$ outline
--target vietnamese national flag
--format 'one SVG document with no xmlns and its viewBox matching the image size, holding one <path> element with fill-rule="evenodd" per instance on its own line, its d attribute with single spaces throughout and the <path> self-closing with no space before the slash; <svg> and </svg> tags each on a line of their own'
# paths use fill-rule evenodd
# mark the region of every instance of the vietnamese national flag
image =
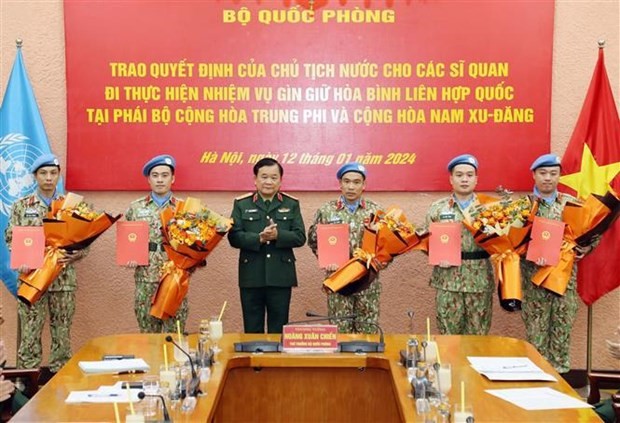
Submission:
<svg viewBox="0 0 620 423">
<path fill-rule="evenodd" d="M 599 51 L 599 56 L 585 101 L 562 161 L 562 176 L 559 182 L 573 190 L 579 198 L 584 199 L 590 194 L 604 195 L 611 187 L 620 195 L 620 121 L 605 67 L 603 47 Z M 620 218 L 608 230 L 595 250 L 579 262 L 578 281 L 578 292 L 585 304 L 590 305 L 602 296 L 620 286 Z"/>
</svg>

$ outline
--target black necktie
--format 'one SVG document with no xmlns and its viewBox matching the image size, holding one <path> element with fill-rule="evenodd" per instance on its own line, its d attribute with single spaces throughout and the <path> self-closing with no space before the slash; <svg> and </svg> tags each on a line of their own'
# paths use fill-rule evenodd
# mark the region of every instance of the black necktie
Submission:
<svg viewBox="0 0 620 423">
<path fill-rule="evenodd" d="M 268 209 L 270 207 L 271 201 L 272 200 L 265 200 L 264 203 L 266 208 Z"/>
</svg>

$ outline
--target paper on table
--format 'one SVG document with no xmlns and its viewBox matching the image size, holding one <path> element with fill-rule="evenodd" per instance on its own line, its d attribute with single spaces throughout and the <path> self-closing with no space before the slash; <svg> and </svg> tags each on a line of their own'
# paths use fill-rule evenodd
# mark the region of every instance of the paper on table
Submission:
<svg viewBox="0 0 620 423">
<path fill-rule="evenodd" d="M 468 357 L 468 360 L 474 369 L 489 379 L 499 381 L 558 381 L 555 377 L 545 372 L 537 366 L 527 357 Z"/>
<path fill-rule="evenodd" d="M 120 403 L 128 403 L 128 396 L 126 390 L 113 390 L 108 387 L 101 387 L 99 390 L 71 391 L 65 401 L 67 403 L 111 403 L 115 402 Z M 139 402 L 138 393 L 142 391 L 141 389 L 130 389 L 132 402 Z M 109 388 L 107 389 L 101 389 L 103 388 Z"/>
<path fill-rule="evenodd" d="M 586 408 L 592 408 L 592 406 L 583 401 L 548 387 L 543 387 L 539 388 L 520 388 L 508 389 L 486 390 L 486 392 L 520 407 L 526 410 L 542 410 L 563 409 Z"/>
<path fill-rule="evenodd" d="M 115 373 L 135 371 L 149 371 L 150 367 L 143 359 L 139 358 L 135 359 L 108 360 L 94 361 L 81 361 L 78 363 L 81 370 L 86 373 Z"/>
</svg>

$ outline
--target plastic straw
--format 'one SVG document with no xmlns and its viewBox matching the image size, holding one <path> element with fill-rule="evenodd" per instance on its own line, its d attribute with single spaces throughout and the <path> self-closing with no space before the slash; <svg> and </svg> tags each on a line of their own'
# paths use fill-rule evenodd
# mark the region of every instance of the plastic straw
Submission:
<svg viewBox="0 0 620 423">
<path fill-rule="evenodd" d="M 227 301 L 224 301 L 221 311 L 218 318 L 218 321 L 221 321 L 222 318 L 226 307 L 227 305 Z"/>
<path fill-rule="evenodd" d="M 120 423 L 121 422 L 120 419 L 118 404 L 119 403 L 115 402 L 113 403 L 114 407 L 115 419 L 116 423 Z"/>
<path fill-rule="evenodd" d="M 428 316 L 426 320 L 427 328 L 427 342 L 429 342 L 431 341 L 430 328 L 430 319 Z"/>
<path fill-rule="evenodd" d="M 441 362 L 439 349 L 439 345 L 437 343 L 436 348 L 436 359 L 438 364 L 441 365 Z"/>
<path fill-rule="evenodd" d="M 178 319 L 176 322 L 177 330 L 178 340 L 179 344 L 182 344 L 182 336 L 180 322 Z"/>
<path fill-rule="evenodd" d="M 465 386 L 464 381 L 461 381 L 461 412 L 464 412 L 465 410 Z"/>
<path fill-rule="evenodd" d="M 131 392 L 129 382 L 127 382 L 126 385 L 127 392 L 129 405 L 131 414 L 135 414 L 135 410 L 133 404 L 131 396 Z"/>
<path fill-rule="evenodd" d="M 168 371 L 168 360 L 167 349 L 166 344 L 163 345 L 163 349 L 164 361 L 165 371 Z"/>
</svg>

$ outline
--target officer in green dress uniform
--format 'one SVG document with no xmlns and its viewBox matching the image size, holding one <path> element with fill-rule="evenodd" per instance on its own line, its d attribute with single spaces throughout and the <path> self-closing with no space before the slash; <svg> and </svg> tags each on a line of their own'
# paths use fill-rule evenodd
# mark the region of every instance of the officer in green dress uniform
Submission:
<svg viewBox="0 0 620 423">
<path fill-rule="evenodd" d="M 441 334 L 466 334 L 485 335 L 489 332 L 492 316 L 492 298 L 495 287 L 492 266 L 488 258 L 489 254 L 476 244 L 471 233 L 463 226 L 461 233 L 461 249 L 462 263 L 459 267 L 446 264 L 434 266 L 429 286 L 436 288 L 436 314 L 438 327 Z M 478 160 L 468 153 L 453 158 L 447 165 L 453 190 L 453 194 L 432 203 L 427 213 L 426 220 L 427 227 L 433 222 L 461 222 L 468 210 L 477 206 L 484 197 L 474 192 L 477 182 Z"/>
<path fill-rule="evenodd" d="M 62 250 L 64 255 L 58 262 L 64 264 L 64 268 L 37 302 L 30 307 L 21 302 L 18 303 L 21 337 L 17 355 L 17 368 L 40 368 L 42 357 L 41 335 L 48 311 L 49 313 L 51 338 L 51 349 L 49 361 L 49 370 L 55 374 L 71 357 L 71 342 L 70 331 L 75 310 L 75 292 L 77 288 L 77 279 L 73 263 L 86 255 L 87 250 L 70 251 Z M 60 175 L 60 167 L 58 159 L 52 154 L 44 154 L 35 160 L 31 168 L 38 187 L 34 193 L 17 200 L 13 205 L 5 235 L 6 243 L 10 248 L 12 240 L 12 231 L 14 226 L 41 226 L 53 200 L 64 198 L 56 189 Z M 21 273 L 26 273 L 31 270 L 23 267 L 17 270 Z"/>
<path fill-rule="evenodd" d="M 232 247 L 240 249 L 238 269 L 241 302 L 245 333 L 265 333 L 265 313 L 267 316 L 267 333 L 281 333 L 282 327 L 288 320 L 292 288 L 297 285 L 294 248 L 303 246 L 306 240 L 305 229 L 298 200 L 291 196 L 279 191 L 283 174 L 283 168 L 275 159 L 265 158 L 257 162 L 253 169 L 256 191 L 239 197 L 235 199 L 232 212 L 233 226 L 228 235 L 229 242 Z"/>
<path fill-rule="evenodd" d="M 162 320 L 149 315 L 153 297 L 159 285 L 162 266 L 168 259 L 163 244 L 162 224 L 160 214 L 165 208 L 174 208 L 178 201 L 171 190 L 175 179 L 175 174 L 176 161 L 171 155 L 159 155 L 149 160 L 143 167 L 143 174 L 147 179 L 151 189 L 149 194 L 134 201 L 130 205 L 125 215 L 128 221 L 147 221 L 149 226 L 149 264 L 144 266 L 136 266 L 136 263 L 127 263 L 128 267 L 135 268 L 135 290 L 134 309 L 140 332 L 145 333 L 161 333 L 176 332 L 176 321 L 179 320 L 183 332 L 188 314 L 188 302 L 187 297 L 183 300 L 175 316 L 166 320 Z"/>
</svg>

